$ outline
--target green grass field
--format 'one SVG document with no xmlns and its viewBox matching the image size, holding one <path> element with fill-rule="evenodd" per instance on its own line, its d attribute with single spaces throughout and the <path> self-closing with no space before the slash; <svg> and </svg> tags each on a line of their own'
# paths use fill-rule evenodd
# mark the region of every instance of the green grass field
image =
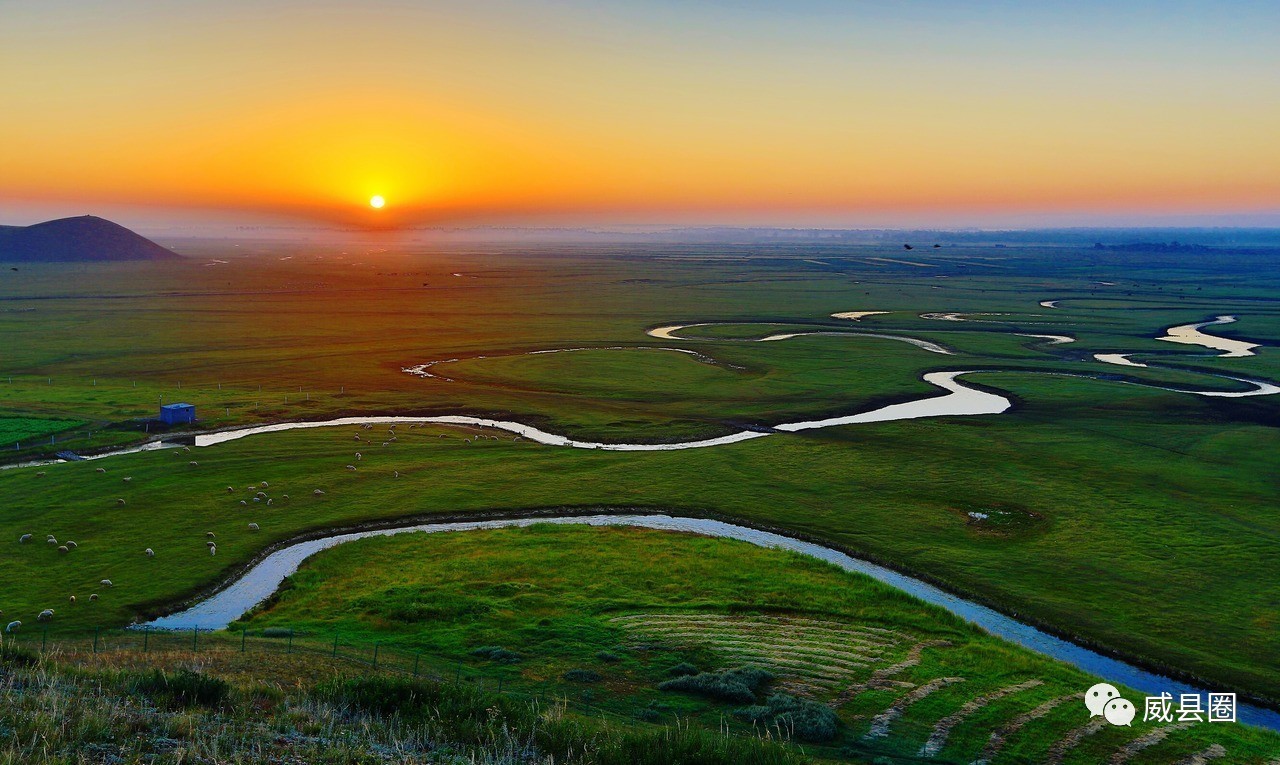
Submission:
<svg viewBox="0 0 1280 765">
<path fill-rule="evenodd" d="M 492 414 L 587 439 L 651 441 L 691 439 L 757 425 L 854 412 L 931 393 L 919 374 L 938 369 L 989 369 L 966 380 L 1009 394 L 1016 406 L 1005 415 L 894 422 L 775 436 L 715 449 L 654 453 L 584 452 L 506 441 L 465 445 L 457 428 L 404 429 L 392 446 L 356 445 L 348 428 L 273 434 L 201 449 L 133 454 L 102 461 L 0 471 L 0 570 L 0 611 L 25 621 L 45 607 L 58 609 L 52 630 L 122 625 L 206 589 L 243 566 L 267 545 L 312 530 L 376 520 L 536 508 L 640 506 L 745 519 L 821 538 L 1072 637 L 1258 697 L 1280 699 L 1277 493 L 1279 397 L 1206 398 L 1072 375 L 1109 375 L 1183 387 L 1244 388 L 1202 372 L 1280 380 L 1280 355 L 1268 347 L 1252 358 L 1225 358 L 1155 339 L 1168 326 L 1234 313 L 1240 320 L 1213 333 L 1280 345 L 1280 282 L 1249 253 L 1196 262 L 1132 261 L 1090 251 L 970 248 L 922 256 L 929 269 L 873 260 L 894 255 L 873 248 L 765 247 L 750 260 L 672 259 L 664 249 L 431 251 L 355 263 L 320 248 L 262 244 L 260 253 L 295 259 L 234 257 L 226 266 L 35 266 L 4 275 L 0 332 L 15 338 L 0 367 L 0 407 L 5 417 L 76 423 L 56 448 L 94 449 L 145 438 L 158 402 L 192 401 L 205 427 L 353 414 Z M 946 357 L 891 340 L 823 336 L 762 343 L 741 340 L 806 329 L 874 331 L 926 339 L 956 351 Z M 716 363 L 656 350 L 596 350 L 528 356 L 525 351 L 594 346 L 668 346 L 698 351 Z M 670 323 L 735 322 L 686 330 L 687 341 L 658 340 L 644 330 Z M 1091 359 L 1107 351 L 1177 368 L 1121 368 Z M 456 357 L 437 369 L 451 380 L 414 378 L 401 368 Z M 971 523 L 968 511 L 1007 509 L 1017 524 Z M 982 312 L 969 323 L 919 318 L 928 312 Z M 891 311 L 853 323 L 827 317 L 847 309 Z M 269 481 L 272 507 L 253 504 L 248 484 Z M 1054 346 L 1012 333 L 1071 335 L 1077 342 Z M 90 607 L 82 600 L 104 577 L 117 584 Z M 65 556 L 43 542 L 47 533 L 80 546 Z M 25 446 L 9 456 L 18 462 L 51 450 Z M 217 556 L 204 550 L 205 531 L 218 533 Z"/>
</svg>

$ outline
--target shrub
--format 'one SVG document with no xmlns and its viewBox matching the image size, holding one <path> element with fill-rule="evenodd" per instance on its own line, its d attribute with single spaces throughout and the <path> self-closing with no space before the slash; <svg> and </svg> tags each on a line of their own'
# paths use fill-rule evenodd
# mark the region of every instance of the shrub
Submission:
<svg viewBox="0 0 1280 765">
<path fill-rule="evenodd" d="M 736 703 L 748 704 L 756 701 L 756 693 L 759 688 L 775 678 L 769 671 L 753 667 L 740 667 L 717 673 L 702 673 L 677 677 L 660 683 L 658 689 L 666 691 L 680 691 L 704 696 L 712 699 Z"/>
<path fill-rule="evenodd" d="M 616 663 L 621 661 L 622 657 L 615 653 L 607 651 L 601 651 L 596 654 L 596 658 L 601 661 L 608 663 Z"/>
<path fill-rule="evenodd" d="M 34 652 L 24 648 L 19 647 L 11 643 L 0 644 L 0 663 L 11 666 L 22 667 L 33 666 L 37 664 L 39 660 L 38 655 Z"/>
<path fill-rule="evenodd" d="M 567 671 L 562 676 L 563 679 L 576 682 L 593 683 L 600 682 L 604 677 L 598 673 L 592 670 L 575 668 Z"/>
<path fill-rule="evenodd" d="M 180 669 L 172 673 L 168 673 L 160 669 L 155 669 L 148 673 L 134 677 L 131 684 L 133 690 L 146 695 L 173 708 L 181 708 L 193 706 L 216 707 L 225 702 L 230 694 L 230 687 L 227 682 L 219 678 L 185 669 Z"/>
<path fill-rule="evenodd" d="M 790 737 L 803 741 L 814 742 L 832 741 L 837 735 L 839 720 L 833 711 L 825 705 L 806 699 L 799 698 L 783 693 L 775 693 L 770 696 L 764 705 L 757 705 L 735 710 L 733 714 L 741 719 L 771 727 L 778 727 L 789 733 Z"/>
<path fill-rule="evenodd" d="M 682 662 L 675 665 L 668 670 L 667 674 L 676 677 L 695 675 L 699 673 L 698 667 L 688 662 Z"/>
<path fill-rule="evenodd" d="M 511 651 L 499 646 L 482 646 L 472 650 L 470 655 L 488 659 L 497 663 L 510 664 L 518 663 L 522 660 L 522 656 L 515 652 Z"/>
<path fill-rule="evenodd" d="M 263 629 L 260 635 L 265 638 L 287 638 L 293 635 L 293 630 L 289 628 L 272 627 Z"/>
</svg>

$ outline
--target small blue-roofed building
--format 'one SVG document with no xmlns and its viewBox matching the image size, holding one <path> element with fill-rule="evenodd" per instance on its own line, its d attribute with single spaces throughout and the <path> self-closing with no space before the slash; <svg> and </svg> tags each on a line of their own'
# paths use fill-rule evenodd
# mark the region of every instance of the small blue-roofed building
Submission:
<svg viewBox="0 0 1280 765">
<path fill-rule="evenodd" d="M 185 403 L 174 403 L 176 404 L 161 405 L 159 419 L 164 423 L 170 425 L 185 424 L 194 423 L 196 419 L 195 406 Z"/>
</svg>

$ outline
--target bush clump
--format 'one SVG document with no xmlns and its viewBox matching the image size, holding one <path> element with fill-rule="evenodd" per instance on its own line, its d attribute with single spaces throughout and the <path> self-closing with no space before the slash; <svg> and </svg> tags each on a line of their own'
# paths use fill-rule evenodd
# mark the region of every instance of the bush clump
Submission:
<svg viewBox="0 0 1280 765">
<path fill-rule="evenodd" d="M 228 683 L 220 678 L 192 671 L 184 668 L 172 673 L 159 669 L 134 677 L 131 684 L 134 691 L 145 695 L 172 708 L 183 708 L 197 706 L 212 708 L 222 705 L 229 697 L 231 689 Z"/>
<path fill-rule="evenodd" d="M 764 685 L 774 679 L 773 674 L 763 669 L 752 667 L 739 667 L 716 673 L 706 672 L 678 677 L 660 683 L 658 689 L 666 691 L 678 691 L 696 694 L 717 700 L 743 704 L 749 704 L 755 702 L 757 691 Z"/>
<path fill-rule="evenodd" d="M 293 635 L 293 630 L 290 628 L 285 628 L 274 627 L 263 629 L 261 635 L 264 638 L 287 638 Z"/>
<path fill-rule="evenodd" d="M 487 659 L 496 663 L 509 664 L 514 664 L 522 661 L 522 656 L 515 652 L 511 651 L 499 646 L 482 646 L 472 650 L 471 655 Z"/>
<path fill-rule="evenodd" d="M 694 665 L 688 662 L 681 662 L 670 668 L 666 673 L 674 677 L 680 677 L 693 675 L 697 675 L 700 670 Z"/>
<path fill-rule="evenodd" d="M 588 683 L 596 683 L 604 679 L 600 673 L 587 669 L 574 668 L 563 673 L 562 678 L 570 681 Z"/>
<path fill-rule="evenodd" d="M 596 658 L 601 661 L 607 663 L 616 663 L 622 661 L 622 656 L 612 652 L 603 650 L 596 653 Z"/>
<path fill-rule="evenodd" d="M 765 704 L 746 707 L 732 712 L 736 717 L 753 723 L 781 729 L 794 739 L 810 742 L 825 742 L 833 740 L 837 734 L 839 720 L 833 711 L 824 705 L 808 699 L 799 698 L 785 693 L 775 693 L 770 695 Z"/>
</svg>

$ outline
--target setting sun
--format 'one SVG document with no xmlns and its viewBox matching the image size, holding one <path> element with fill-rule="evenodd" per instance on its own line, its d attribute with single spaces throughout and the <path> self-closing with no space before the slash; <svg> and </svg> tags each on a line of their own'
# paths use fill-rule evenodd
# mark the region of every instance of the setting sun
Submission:
<svg viewBox="0 0 1280 765">
<path fill-rule="evenodd" d="M 376 209 L 380 209 L 384 207 L 385 201 L 383 197 L 379 195 L 374 195 L 369 201 L 370 206 Z"/>
</svg>

